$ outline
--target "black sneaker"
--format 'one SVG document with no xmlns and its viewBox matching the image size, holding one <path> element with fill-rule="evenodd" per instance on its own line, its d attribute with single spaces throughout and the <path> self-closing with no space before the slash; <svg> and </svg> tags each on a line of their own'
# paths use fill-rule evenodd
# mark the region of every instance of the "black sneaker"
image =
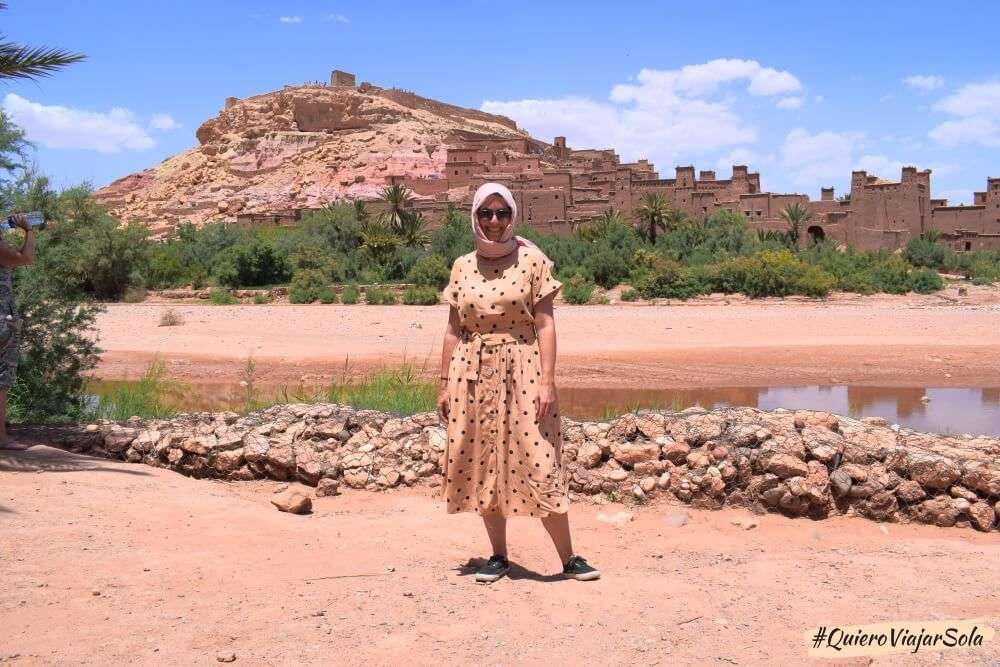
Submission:
<svg viewBox="0 0 1000 667">
<path fill-rule="evenodd" d="M 510 565 L 507 558 L 498 554 L 494 554 L 476 573 L 476 581 L 485 582 L 492 582 L 497 580 L 508 572 Z"/>
<path fill-rule="evenodd" d="M 600 576 L 600 572 L 588 564 L 582 556 L 574 555 L 564 564 L 563 575 L 567 577 L 583 581 L 598 579 Z"/>
</svg>

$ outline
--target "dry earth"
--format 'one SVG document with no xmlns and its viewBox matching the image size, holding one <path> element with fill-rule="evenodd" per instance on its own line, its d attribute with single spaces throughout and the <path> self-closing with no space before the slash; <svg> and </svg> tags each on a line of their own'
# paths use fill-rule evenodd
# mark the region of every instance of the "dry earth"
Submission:
<svg viewBox="0 0 1000 667">
<path fill-rule="evenodd" d="M 657 503 L 632 509 L 635 519 L 618 527 L 595 518 L 624 508 L 575 500 L 571 514 L 576 549 L 603 570 L 596 583 L 560 579 L 558 559 L 539 521 L 510 521 L 511 576 L 488 586 L 474 583 L 471 566 L 490 551 L 478 517 L 472 514 L 446 515 L 432 488 L 408 488 L 379 493 L 348 489 L 340 496 L 315 499 L 311 516 L 278 513 L 267 501 L 276 482 L 232 483 L 190 479 L 166 470 L 86 457 L 39 445 L 25 452 L 0 453 L 0 521 L 5 539 L 0 562 L 0 660 L 16 665 L 211 664 L 231 651 L 240 665 L 357 664 L 618 664 L 808 664 L 803 633 L 811 627 L 894 621 L 979 618 L 1000 629 L 995 567 L 1000 560 L 1000 534 L 914 525 L 883 524 L 842 517 L 819 522 L 725 509 L 713 512 Z M 975 649 L 882 656 L 874 664 L 998 664 L 1000 641 Z M 731 522 L 751 517 L 759 526 L 747 531 Z M 867 657 L 839 664 L 870 664 Z"/>
<path fill-rule="evenodd" d="M 1000 375 L 1000 289 L 971 287 L 968 297 L 958 297 L 955 287 L 933 296 L 837 296 L 828 300 L 707 298 L 668 305 L 619 304 L 586 306 L 556 305 L 558 386 L 625 387 L 661 388 L 818 384 L 862 384 L 888 386 L 995 386 Z M 340 374 L 346 359 L 354 370 L 407 359 L 426 366 L 426 377 L 433 378 L 439 369 L 441 345 L 448 314 L 447 306 L 277 305 L 210 306 L 196 303 L 111 304 L 98 321 L 99 344 L 106 350 L 97 376 L 119 380 L 138 377 L 156 354 L 166 359 L 171 377 L 196 382 L 237 382 L 248 354 L 256 359 L 261 383 L 322 382 Z M 169 307 L 183 318 L 181 326 L 158 327 L 161 315 Z"/>
</svg>

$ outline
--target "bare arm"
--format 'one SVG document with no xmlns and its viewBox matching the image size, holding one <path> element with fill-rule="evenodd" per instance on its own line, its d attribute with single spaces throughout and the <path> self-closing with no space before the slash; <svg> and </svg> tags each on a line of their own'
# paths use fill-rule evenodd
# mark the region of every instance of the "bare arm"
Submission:
<svg viewBox="0 0 1000 667">
<path fill-rule="evenodd" d="M 538 337 L 541 374 L 538 396 L 536 408 L 539 419 L 545 416 L 550 410 L 557 410 L 557 401 L 555 383 L 556 339 L 556 330 L 553 311 L 554 291 L 536 303 L 534 307 L 534 319 Z"/>
<path fill-rule="evenodd" d="M 439 416 L 443 419 L 447 419 L 448 402 L 447 381 L 450 366 L 450 362 L 455 346 L 459 339 L 460 321 L 457 309 L 453 305 L 449 310 L 449 319 L 445 331 L 442 352 L 438 405 Z"/>
</svg>

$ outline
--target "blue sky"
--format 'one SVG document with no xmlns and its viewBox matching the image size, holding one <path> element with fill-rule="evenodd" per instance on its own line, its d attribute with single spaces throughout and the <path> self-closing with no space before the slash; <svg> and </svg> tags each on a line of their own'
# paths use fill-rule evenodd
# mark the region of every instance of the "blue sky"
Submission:
<svg viewBox="0 0 1000 667">
<path fill-rule="evenodd" d="M 542 140 L 565 134 L 573 147 L 616 147 L 623 159 L 650 158 L 664 177 L 672 176 L 675 164 L 692 164 L 726 178 L 733 160 L 760 171 L 765 190 L 803 192 L 816 198 L 823 184 L 845 191 L 854 167 L 895 180 L 903 163 L 933 169 L 933 194 L 968 203 L 989 175 L 1000 176 L 1000 66 L 996 58 L 997 6 L 986 2 L 797 2 L 639 3 L 617 2 L 412 2 L 68 0 L 9 0 L 9 9 L 0 14 L 0 30 L 15 41 L 83 52 L 88 59 L 42 81 L 5 83 L 0 95 L 4 108 L 25 128 L 37 146 L 36 163 L 61 188 L 86 180 L 99 186 L 195 145 L 197 125 L 218 113 L 226 96 L 244 97 L 311 80 L 327 80 L 331 68 L 343 69 L 377 85 L 404 88 L 451 103 L 505 113 Z"/>
</svg>

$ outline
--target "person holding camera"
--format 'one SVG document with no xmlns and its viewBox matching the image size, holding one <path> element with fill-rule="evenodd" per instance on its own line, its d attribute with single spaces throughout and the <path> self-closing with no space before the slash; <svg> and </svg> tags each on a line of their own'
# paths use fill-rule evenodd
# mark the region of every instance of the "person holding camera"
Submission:
<svg viewBox="0 0 1000 667">
<path fill-rule="evenodd" d="M 19 346 L 20 318 L 16 308 L 12 278 L 13 268 L 33 264 L 35 239 L 34 230 L 27 216 L 21 213 L 16 213 L 9 218 L 11 223 L 25 232 L 24 240 L 19 250 L 0 239 L 0 449 L 17 450 L 27 449 L 28 445 L 14 441 L 8 435 L 6 429 L 6 412 L 8 392 L 13 383 L 19 359 Z"/>
</svg>

